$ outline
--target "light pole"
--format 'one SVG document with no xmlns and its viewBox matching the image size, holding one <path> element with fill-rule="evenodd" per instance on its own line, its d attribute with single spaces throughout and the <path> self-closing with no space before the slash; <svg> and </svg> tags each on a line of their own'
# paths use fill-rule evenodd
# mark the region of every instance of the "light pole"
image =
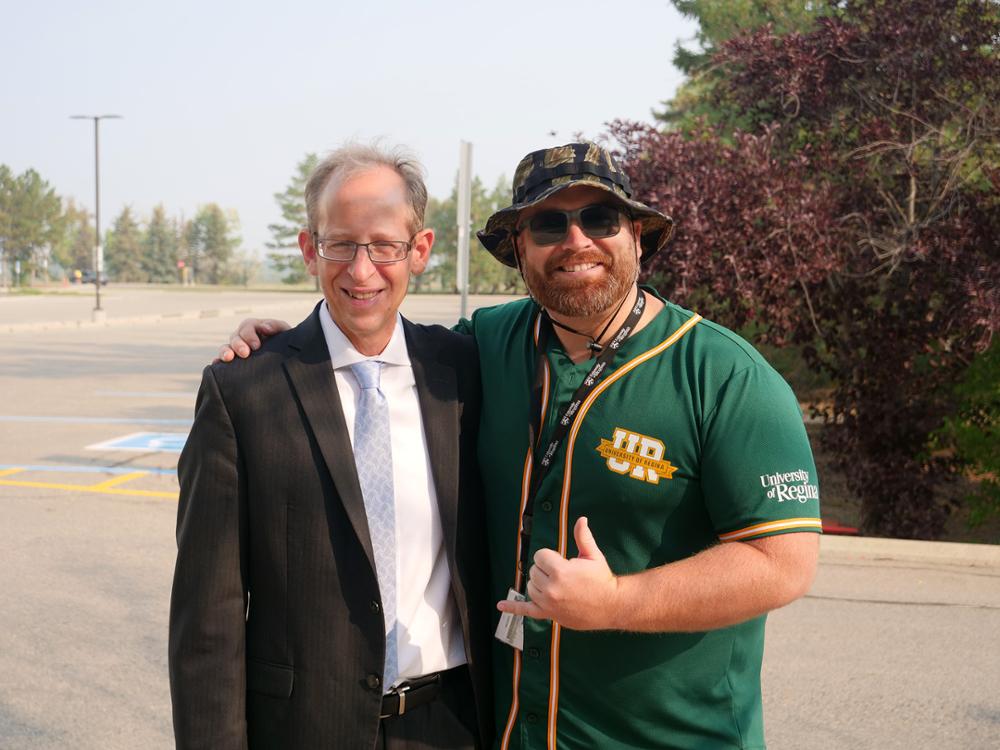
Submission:
<svg viewBox="0 0 1000 750">
<path fill-rule="evenodd" d="M 103 311 L 101 307 L 100 292 L 101 280 L 103 273 L 103 249 L 101 244 L 100 225 L 100 191 L 99 168 L 99 122 L 103 119 L 122 119 L 121 115 L 109 114 L 95 116 L 89 115 L 80 115 L 70 116 L 70 119 L 78 119 L 93 120 L 94 124 L 95 181 L 95 234 L 96 238 L 94 259 L 96 304 L 94 310 L 94 319 L 103 319 Z"/>
</svg>

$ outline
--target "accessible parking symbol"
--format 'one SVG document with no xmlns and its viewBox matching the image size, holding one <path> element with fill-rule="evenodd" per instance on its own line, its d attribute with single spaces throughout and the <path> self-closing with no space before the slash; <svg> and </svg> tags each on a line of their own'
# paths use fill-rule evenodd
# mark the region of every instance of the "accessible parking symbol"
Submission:
<svg viewBox="0 0 1000 750">
<path fill-rule="evenodd" d="M 87 450 L 146 452 L 157 452 L 180 453 L 186 441 L 187 433 L 139 432 L 88 446 Z"/>
</svg>

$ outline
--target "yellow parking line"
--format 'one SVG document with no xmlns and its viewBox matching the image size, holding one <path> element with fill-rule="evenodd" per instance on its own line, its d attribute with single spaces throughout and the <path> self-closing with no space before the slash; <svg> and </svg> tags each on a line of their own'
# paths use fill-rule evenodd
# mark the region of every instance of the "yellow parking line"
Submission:
<svg viewBox="0 0 1000 750">
<path fill-rule="evenodd" d="M 138 471 L 118 476 L 91 486 L 92 489 L 97 490 L 103 490 L 113 487 L 140 477 L 146 476 L 148 472 L 142 471 Z"/>
<path fill-rule="evenodd" d="M 142 497 L 155 497 L 175 500 L 179 497 L 177 492 L 168 492 L 141 490 L 135 490 L 111 488 L 104 488 L 100 485 L 79 485 L 56 483 L 34 482 L 10 480 L 0 480 L 0 486 L 8 486 L 50 489 L 60 489 L 78 492 L 88 492 L 92 493 Z"/>
<path fill-rule="evenodd" d="M 12 468 L 4 470 L 0 470 L 0 477 L 8 476 L 16 473 L 24 471 L 24 469 L 15 467 L 16 468 Z"/>
</svg>

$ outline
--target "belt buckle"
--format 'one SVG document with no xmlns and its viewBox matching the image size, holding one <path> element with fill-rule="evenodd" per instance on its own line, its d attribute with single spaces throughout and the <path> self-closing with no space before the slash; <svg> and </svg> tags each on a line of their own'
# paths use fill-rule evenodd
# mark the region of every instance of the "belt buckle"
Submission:
<svg viewBox="0 0 1000 750">
<path fill-rule="evenodd" d="M 402 716 L 406 710 L 406 693 L 412 688 L 408 683 L 404 683 L 399 686 L 391 690 L 386 696 L 395 695 L 398 697 L 398 704 L 396 712 L 380 715 L 380 719 L 390 718 L 396 716 Z"/>
<path fill-rule="evenodd" d="M 411 688 L 410 684 L 405 683 L 397 688 L 396 691 L 399 697 L 398 713 L 395 715 L 402 716 L 405 712 L 406 698 L 406 694 Z"/>
</svg>

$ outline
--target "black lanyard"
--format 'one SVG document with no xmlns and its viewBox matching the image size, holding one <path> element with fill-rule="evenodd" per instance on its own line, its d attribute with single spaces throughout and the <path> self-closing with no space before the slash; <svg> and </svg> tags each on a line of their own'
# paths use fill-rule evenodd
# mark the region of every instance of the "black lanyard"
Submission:
<svg viewBox="0 0 1000 750">
<path fill-rule="evenodd" d="M 582 404 L 602 379 L 622 344 L 634 330 L 645 308 L 645 293 L 639 288 L 635 302 L 627 318 L 609 343 L 602 351 L 565 408 L 559 411 L 559 420 L 545 449 L 537 461 L 533 461 L 530 484 L 521 518 L 519 570 L 523 573 L 519 592 L 523 594 L 524 582 L 527 574 L 535 497 L 542 482 L 552 467 L 552 462 L 563 440 L 575 421 Z M 544 386 L 544 363 L 549 335 L 553 326 L 546 312 L 542 311 L 537 346 L 535 375 L 529 423 L 529 444 L 534 456 L 538 456 L 538 442 L 542 421 L 542 398 Z"/>
</svg>

